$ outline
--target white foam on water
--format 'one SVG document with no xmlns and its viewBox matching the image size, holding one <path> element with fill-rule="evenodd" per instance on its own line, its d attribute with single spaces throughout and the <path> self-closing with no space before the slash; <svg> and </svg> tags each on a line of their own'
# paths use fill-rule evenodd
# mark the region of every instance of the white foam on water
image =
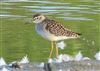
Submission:
<svg viewBox="0 0 100 71">
<path fill-rule="evenodd" d="M 29 60 L 27 56 L 28 55 L 24 56 L 20 62 L 18 62 L 22 64 L 29 63 Z"/>
<path fill-rule="evenodd" d="M 53 63 L 54 61 L 54 60 L 50 58 L 48 61 L 48 63 Z"/>
<path fill-rule="evenodd" d="M 80 50 L 75 56 L 74 60 L 77 61 L 78 61 L 82 60 L 83 56 Z"/>
<path fill-rule="evenodd" d="M 80 50 L 75 56 L 76 57 L 66 54 L 61 54 L 56 58 L 51 59 L 51 57 L 48 61 L 48 63 L 59 63 L 71 61 L 77 61 L 86 60 L 90 60 L 90 58 L 88 57 L 83 57 L 82 53 L 81 52 Z"/>
<path fill-rule="evenodd" d="M 64 49 L 66 45 L 64 42 L 65 41 L 60 41 L 62 42 L 57 43 L 57 47 L 61 49 Z"/>
<path fill-rule="evenodd" d="M 90 60 L 90 58 L 88 57 L 83 57 L 82 60 Z"/>
<path fill-rule="evenodd" d="M 74 60 L 72 56 L 67 54 L 63 54 L 62 59 L 65 63 L 66 62 Z"/>
<path fill-rule="evenodd" d="M 0 59 L 0 66 L 2 66 L 6 65 L 6 63 L 4 59 L 3 58 L 2 56 Z"/>
<path fill-rule="evenodd" d="M 57 58 L 51 59 L 51 57 L 48 61 L 48 63 L 60 63 L 64 62 L 73 61 L 75 59 L 73 57 L 67 54 L 60 54 Z"/>
<path fill-rule="evenodd" d="M 94 57 L 97 59 L 95 60 L 100 60 L 100 51 L 96 53 Z"/>
</svg>

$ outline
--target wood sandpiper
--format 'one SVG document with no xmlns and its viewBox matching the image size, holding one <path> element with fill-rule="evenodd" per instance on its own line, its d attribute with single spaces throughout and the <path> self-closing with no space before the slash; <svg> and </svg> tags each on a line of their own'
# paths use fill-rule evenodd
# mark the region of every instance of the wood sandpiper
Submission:
<svg viewBox="0 0 100 71">
<path fill-rule="evenodd" d="M 57 22 L 54 20 L 49 19 L 42 14 L 38 13 L 38 14 L 33 15 L 33 19 L 32 19 L 35 24 L 35 28 L 38 34 L 40 35 L 44 38 L 50 41 L 51 41 L 51 47 L 52 45 L 49 57 L 50 59 L 52 56 L 53 51 L 54 49 L 54 45 L 56 49 L 56 57 L 58 57 L 58 47 L 56 46 L 56 42 L 62 40 L 74 38 L 76 38 L 80 37 L 80 34 L 78 33 L 73 32 L 67 28 L 66 28 L 63 26 L 58 22 Z"/>
</svg>

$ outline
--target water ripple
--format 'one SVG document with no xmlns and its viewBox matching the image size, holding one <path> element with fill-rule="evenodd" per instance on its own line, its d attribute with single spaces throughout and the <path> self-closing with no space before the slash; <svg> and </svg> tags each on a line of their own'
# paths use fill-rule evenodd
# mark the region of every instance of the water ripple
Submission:
<svg viewBox="0 0 100 71">
<path fill-rule="evenodd" d="M 32 12 L 54 12 L 58 10 L 41 10 L 33 9 Z"/>
<path fill-rule="evenodd" d="M 58 10 L 54 9 L 48 10 L 50 9 L 47 10 L 43 9 L 45 10 L 41 9 L 42 10 L 38 9 L 33 9 L 29 11 L 33 12 L 37 12 L 44 13 L 42 12 L 49 13 L 53 13 L 57 12 L 55 13 L 67 12 L 67 13 L 72 12 L 79 12 L 79 10 Z"/>
<path fill-rule="evenodd" d="M 89 5 L 77 5 L 80 7 L 97 7 L 99 6 Z"/>
<path fill-rule="evenodd" d="M 45 1 L 41 0 L 43 1 L 27 1 L 29 2 L 33 2 L 46 4 L 71 4 L 69 3 L 57 2 L 48 1 Z"/>
<path fill-rule="evenodd" d="M 81 13 L 92 14 L 99 14 L 97 12 L 89 11 L 80 11 L 77 13 Z"/>
<path fill-rule="evenodd" d="M 75 17 L 55 17 L 58 18 L 62 18 L 66 20 L 76 20 L 87 21 L 92 21 L 94 19 L 91 19 L 83 17 L 77 17 L 79 18 Z"/>
<path fill-rule="evenodd" d="M 16 15 L 4 14 L 0 14 L 0 17 L 25 17 L 27 16 L 22 16 Z"/>
<path fill-rule="evenodd" d="M 0 9 L 12 9 L 14 8 L 7 7 L 3 7 Z"/>
<path fill-rule="evenodd" d="M 52 1 L 54 2 L 50 1 L 42 1 L 44 0 L 40 1 L 42 0 L 38 1 L 40 0 L 36 1 L 34 1 L 30 0 L 32 1 L 26 0 L 3 0 L 0 2 L 31 2 L 43 4 L 71 4 L 69 3 L 57 2 Z"/>
<path fill-rule="evenodd" d="M 71 6 L 73 7 L 69 6 L 22 6 L 20 7 L 31 8 L 35 8 L 48 9 L 60 9 L 58 8 L 67 9 L 76 9 L 74 10 L 81 9 L 89 9 L 91 8 L 83 7 L 75 7 Z"/>
</svg>

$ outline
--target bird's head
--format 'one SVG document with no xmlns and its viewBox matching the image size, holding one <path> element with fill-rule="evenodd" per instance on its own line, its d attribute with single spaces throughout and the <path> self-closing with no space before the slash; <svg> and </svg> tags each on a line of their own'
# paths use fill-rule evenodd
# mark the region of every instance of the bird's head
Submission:
<svg viewBox="0 0 100 71">
<path fill-rule="evenodd" d="M 33 15 L 33 22 L 36 23 L 41 23 L 44 19 L 45 21 L 45 16 L 42 14 L 38 13 L 38 14 Z"/>
</svg>

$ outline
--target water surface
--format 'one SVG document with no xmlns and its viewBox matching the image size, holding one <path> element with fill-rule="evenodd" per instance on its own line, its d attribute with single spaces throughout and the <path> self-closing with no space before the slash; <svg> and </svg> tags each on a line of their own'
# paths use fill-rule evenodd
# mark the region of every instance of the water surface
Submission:
<svg viewBox="0 0 100 71">
<path fill-rule="evenodd" d="M 6 60 L 6 61 L 10 62 L 14 60 L 18 60 L 20 59 L 27 54 L 30 60 L 33 61 L 44 61 L 48 58 L 50 50 L 50 42 L 44 39 L 35 32 L 34 27 L 34 23 L 32 23 L 30 22 L 33 14 L 37 13 L 38 12 L 42 13 L 48 17 L 57 21 L 63 24 L 64 26 L 69 28 L 75 32 L 81 33 L 82 35 L 83 36 L 79 39 L 64 40 L 67 46 L 64 50 L 59 49 L 61 54 L 70 54 L 74 56 L 78 51 L 82 51 L 83 55 L 86 56 L 90 57 L 92 59 L 94 58 L 94 54 L 98 51 L 99 51 L 100 43 L 100 25 L 99 19 L 100 21 L 100 14 L 99 16 L 100 10 L 100 3 L 97 1 L 80 2 L 76 1 L 72 2 L 63 1 L 51 0 L 52 1 L 44 0 L 38 0 L 30 1 L 26 0 L 20 1 L 11 0 L 9 1 L 4 1 L 0 2 L 1 9 L 0 12 L 0 22 L 1 20 L 0 27 L 0 55 L 4 57 Z M 26 25 L 27 21 L 29 23 L 31 23 Z"/>
</svg>

